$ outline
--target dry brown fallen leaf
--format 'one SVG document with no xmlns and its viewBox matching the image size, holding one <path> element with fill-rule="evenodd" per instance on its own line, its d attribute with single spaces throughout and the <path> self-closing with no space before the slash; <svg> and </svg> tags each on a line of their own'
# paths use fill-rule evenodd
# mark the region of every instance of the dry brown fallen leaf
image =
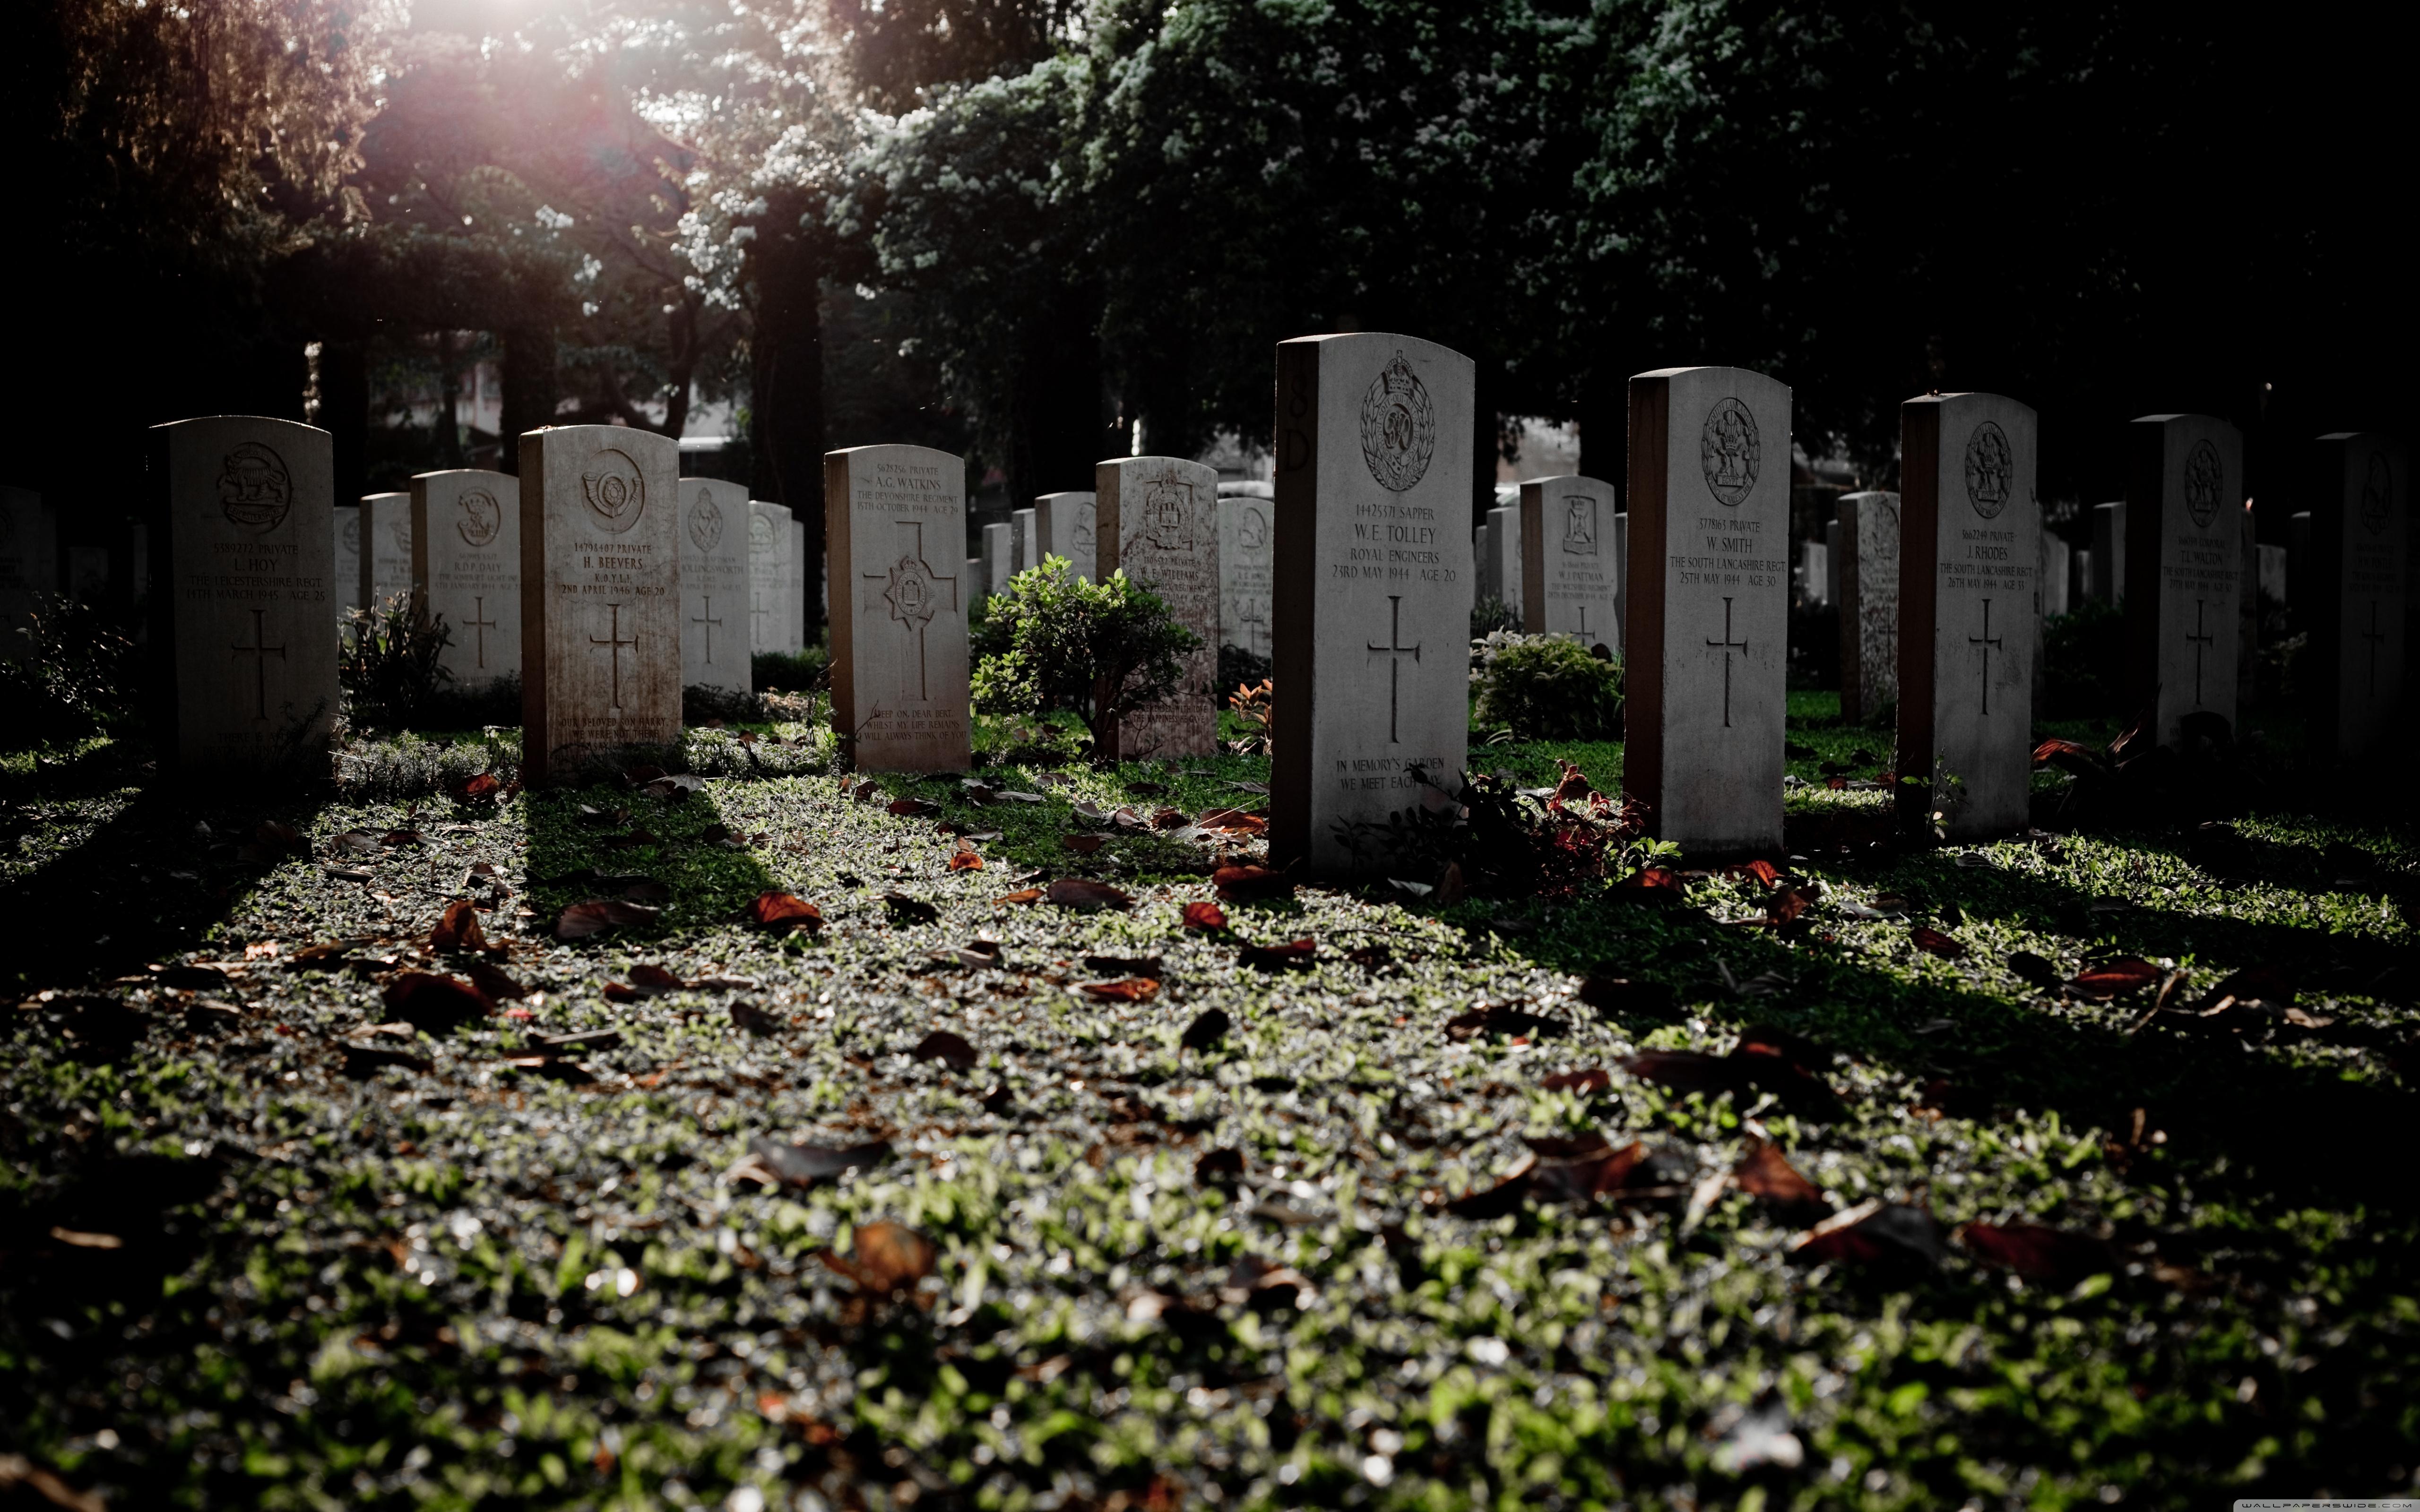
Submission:
<svg viewBox="0 0 2420 1512">
<path fill-rule="evenodd" d="M 428 948 L 432 950 L 484 950 L 489 949 L 477 913 L 470 901 L 458 899 L 448 903 L 429 937 Z"/>
<path fill-rule="evenodd" d="M 852 1237 L 851 1253 L 846 1258 L 828 1250 L 819 1257 L 830 1269 L 856 1283 L 861 1295 L 869 1299 L 893 1298 L 909 1291 L 933 1272 L 939 1259 L 938 1248 L 928 1239 L 906 1226 L 886 1220 L 857 1227 Z"/>
<path fill-rule="evenodd" d="M 772 889 L 761 894 L 750 904 L 750 918 L 757 925 L 779 933 L 802 928 L 812 933 L 819 931 L 824 921 L 818 908 L 790 893 Z"/>
<path fill-rule="evenodd" d="M 1107 884 L 1081 879 L 1063 879 L 1050 884 L 1046 895 L 1048 902 L 1056 905 L 1071 907 L 1101 907 L 1125 908 L 1133 902 L 1129 894 Z"/>
<path fill-rule="evenodd" d="M 1156 980 L 1138 977 L 1114 980 L 1081 983 L 1078 988 L 1083 994 L 1097 1000 L 1138 1002 L 1150 1000 L 1157 995 L 1160 985 Z"/>
</svg>

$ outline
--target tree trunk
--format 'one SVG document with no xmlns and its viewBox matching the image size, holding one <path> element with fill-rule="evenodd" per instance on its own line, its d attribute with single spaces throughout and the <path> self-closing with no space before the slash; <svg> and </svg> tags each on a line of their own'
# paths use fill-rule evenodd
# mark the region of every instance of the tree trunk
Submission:
<svg viewBox="0 0 2420 1512">
<path fill-rule="evenodd" d="M 436 356 L 439 372 L 440 405 L 436 422 L 436 454 L 442 467 L 458 470 L 463 464 L 459 413 L 459 372 L 455 332 L 449 329 L 441 329 L 435 335 Z"/>
<path fill-rule="evenodd" d="M 556 335 L 551 328 L 526 327 L 504 332 L 498 471 L 517 474 L 520 435 L 552 423 L 559 398 Z"/>
<path fill-rule="evenodd" d="M 752 431 L 758 440 L 755 492 L 787 507 L 805 527 L 806 558 L 801 587 L 808 625 L 823 624 L 820 580 L 826 547 L 821 463 L 825 447 L 824 381 L 820 301 L 824 261 L 819 249 L 798 225 L 803 205 L 789 196 L 777 196 L 749 247 L 756 317 L 752 359 Z"/>
</svg>

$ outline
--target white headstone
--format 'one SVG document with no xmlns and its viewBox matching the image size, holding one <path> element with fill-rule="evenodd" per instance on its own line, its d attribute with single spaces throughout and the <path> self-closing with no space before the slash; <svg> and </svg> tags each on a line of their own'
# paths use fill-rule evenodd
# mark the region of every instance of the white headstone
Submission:
<svg viewBox="0 0 2420 1512">
<path fill-rule="evenodd" d="M 2306 621 L 2311 625 L 2308 670 L 2300 679 L 2310 694 L 2308 733 L 2314 748 L 2346 757 L 2366 756 L 2393 733 L 2403 703 L 2410 651 L 2405 640 L 2410 564 L 2411 498 L 2408 451 L 2391 437 L 2373 433 L 2333 433 L 2317 440 L 2310 483 L 2312 569 L 2304 577 L 2314 591 Z"/>
<path fill-rule="evenodd" d="M 332 440 L 326 431 L 290 422 L 254 417 L 210 417 L 154 427 L 151 475 L 159 480 L 168 584 L 152 597 L 151 640 L 173 649 L 174 675 L 168 721 L 178 761 L 190 768 L 258 774 L 325 750 L 340 706 L 336 638 L 332 629 L 334 558 Z"/>
<path fill-rule="evenodd" d="M 2033 677 L 2040 548 L 2036 471 L 2038 424 L 2032 409 L 2000 394 L 1930 394 L 1903 403 L 1898 770 L 1931 783 L 1901 783 L 1897 790 L 1902 816 L 1914 828 L 1934 827 L 1956 840 L 2008 833 L 2025 827 L 2029 804 Z"/>
<path fill-rule="evenodd" d="M 1802 599 L 1809 608 L 1823 608 L 1829 602 L 1826 596 L 1831 575 L 1827 548 L 1822 543 L 1810 539 L 1800 543 L 1798 577 Z"/>
<path fill-rule="evenodd" d="M 362 561 L 363 529 L 361 505 L 356 503 L 335 505 L 334 553 L 335 613 L 340 624 L 354 610 L 363 607 L 364 574 Z"/>
<path fill-rule="evenodd" d="M 1651 832 L 1697 856 L 1772 851 L 1782 840 L 1782 787 L 1790 563 L 1791 398 L 1787 386 L 1753 371 L 1725 367 L 1663 369 L 1635 377 L 1630 383 L 1631 549 L 1624 788 L 1646 806 Z"/>
<path fill-rule="evenodd" d="M 532 782 L 577 777 L 591 762 L 619 764 L 676 747 L 681 724 L 681 638 L 678 548 L 677 443 L 673 438 L 634 427 L 578 424 L 526 432 L 520 440 L 524 772 Z"/>
<path fill-rule="evenodd" d="M 744 486 L 720 480 L 690 477 L 677 485 L 681 505 L 677 549 L 680 572 L 682 676 L 685 685 L 746 693 L 752 689 L 751 610 L 752 607 L 750 553 L 752 511 Z"/>
<path fill-rule="evenodd" d="M 749 505 L 750 644 L 754 653 L 774 654 L 787 651 L 788 624 L 785 607 L 786 583 L 791 568 L 787 545 L 793 514 L 785 506 L 753 500 Z"/>
<path fill-rule="evenodd" d="M 1522 541 L 1520 511 L 1518 504 L 1491 508 L 1488 512 L 1488 580 L 1499 599 L 1511 612 L 1516 625 L 1523 622 Z"/>
<path fill-rule="evenodd" d="M 42 595 L 56 593 L 57 557 L 54 512 L 36 491 L 0 486 L 0 656 L 20 660 L 30 652 L 30 644 L 17 632 L 28 625 Z"/>
<path fill-rule="evenodd" d="M 2093 595 L 2097 601 L 2113 605 L 2122 604 L 2127 589 L 2127 505 L 2123 500 L 2096 505 L 2092 520 L 2093 542 L 2092 558 L 2095 581 Z"/>
<path fill-rule="evenodd" d="M 1213 689 L 1216 678 L 1221 586 L 1217 471 L 1205 464 L 1171 457 L 1138 456 L 1097 463 L 1094 476 L 1101 569 L 1105 577 L 1120 573 L 1156 592 L 1201 644 L 1185 659 L 1179 687 L 1167 698 L 1123 716 L 1111 725 L 1109 757 L 1115 761 L 1218 753 L 1218 705 Z"/>
<path fill-rule="evenodd" d="M 2046 530 L 2041 539 L 2041 579 L 2044 619 L 2062 616 L 2070 612 L 2070 593 L 2071 567 L 2071 551 L 2067 542 Z"/>
<path fill-rule="evenodd" d="M 1222 494 L 1218 501 L 1219 548 L 1219 627 L 1221 642 L 1264 659 L 1271 656 L 1273 600 L 1271 555 L 1274 539 L 1273 501 L 1254 495 Z"/>
<path fill-rule="evenodd" d="M 1373 849 L 1354 850 L 1339 825 L 1383 825 L 1390 813 L 1423 810 L 1437 800 L 1410 769 L 1452 791 L 1465 765 L 1469 711 L 1467 677 L 1472 563 L 1464 555 L 1473 463 L 1474 365 L 1469 358 L 1418 337 L 1365 332 L 1289 340 L 1278 346 L 1275 485 L 1275 749 L 1272 757 L 1269 850 L 1275 865 L 1298 862 L 1314 875 L 1383 869 L 1391 858 Z"/>
<path fill-rule="evenodd" d="M 1842 496 L 1836 504 L 1843 554 L 1838 572 L 1841 587 L 1839 613 L 1841 701 L 1842 718 L 1854 724 L 1874 717 L 1897 698 L 1900 647 L 1900 599 L 1902 507 L 1900 494 L 1885 491 L 1864 491 Z"/>
<path fill-rule="evenodd" d="M 496 471 L 456 470 L 415 475 L 411 481 L 409 530 L 412 543 L 411 580 L 424 588 L 431 618 L 442 617 L 452 634 L 441 658 L 458 687 L 475 687 L 521 670 L 520 509 L 518 479 Z"/>
<path fill-rule="evenodd" d="M 1520 594 L 1525 633 L 1567 633 L 1587 645 L 1620 651 L 1623 584 L 1617 533 L 1616 490 L 1611 484 L 1579 475 L 1560 475 L 1521 482 L 1518 506 L 1522 580 Z"/>
<path fill-rule="evenodd" d="M 834 722 L 858 771 L 961 771 L 971 764 L 969 625 L 970 584 L 954 568 L 966 537 L 964 462 L 955 455 L 915 445 L 877 445 L 828 453 L 825 461 L 826 535 L 834 581 L 846 585 L 830 625 Z"/>
<path fill-rule="evenodd" d="M 391 492 L 364 496 L 359 506 L 364 533 L 361 591 L 365 607 L 377 608 L 392 596 L 410 593 L 416 585 L 413 576 L 410 492 Z"/>
<path fill-rule="evenodd" d="M 2137 419 L 2130 427 L 2124 584 L 2129 711 L 2155 706 L 2154 740 L 2175 747 L 2187 716 L 2215 714 L 2232 730 L 2236 721 L 2239 578 L 2242 568 L 2238 515 L 2243 504 L 2241 433 L 2223 420 L 2198 415 L 2156 415 Z"/>
<path fill-rule="evenodd" d="M 1084 581 L 1094 581 L 1097 576 L 1096 503 L 1094 493 L 1088 491 L 1064 491 L 1039 496 L 1033 510 L 1041 552 L 1067 559 L 1074 576 Z"/>
<path fill-rule="evenodd" d="M 1012 572 L 1021 572 L 1040 563 L 1040 545 L 1035 508 L 1013 510 L 1010 520 L 1012 543 L 1011 555 Z"/>
<path fill-rule="evenodd" d="M 980 553 L 984 563 L 982 590 L 985 596 L 1006 593 L 1014 571 L 1014 544 L 1011 527 L 1005 523 L 994 523 L 982 526 Z"/>
<path fill-rule="evenodd" d="M 2286 547 L 2263 544 L 2257 547 L 2258 592 L 2281 606 L 2288 602 L 2288 554 Z"/>
</svg>

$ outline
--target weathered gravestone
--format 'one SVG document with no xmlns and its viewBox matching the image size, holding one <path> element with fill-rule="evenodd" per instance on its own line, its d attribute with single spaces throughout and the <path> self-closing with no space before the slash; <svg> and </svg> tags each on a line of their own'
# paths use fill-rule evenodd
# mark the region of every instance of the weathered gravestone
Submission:
<svg viewBox="0 0 2420 1512">
<path fill-rule="evenodd" d="M 1286 340 L 1278 347 L 1273 547 L 1275 723 L 1269 835 L 1272 862 L 1326 874 L 1382 870 L 1390 862 L 1381 829 L 1390 813 L 1432 809 L 1445 800 L 1419 779 L 1456 789 L 1466 753 L 1472 563 L 1465 553 L 1473 461 L 1474 365 L 1468 357 L 1416 337 L 1369 332 Z"/>
<path fill-rule="evenodd" d="M 1273 501 L 1252 495 L 1230 494 L 1218 498 L 1219 641 L 1264 660 L 1271 655 Z"/>
<path fill-rule="evenodd" d="M 2366 756 L 2395 732 L 2403 702 L 2410 649 L 2405 638 L 2410 579 L 2411 494 L 2408 452 L 2398 440 L 2375 433 L 2335 433 L 2317 440 L 2308 482 L 2311 564 L 2304 579 L 2313 591 L 2305 618 L 2311 637 L 2302 681 L 2309 695 L 2308 740 L 2316 749 L 2348 757 Z"/>
<path fill-rule="evenodd" d="M 1735 367 L 1662 369 L 1635 377 L 1630 383 L 1630 539 L 1625 789 L 1647 807 L 1651 831 L 1696 856 L 1769 851 L 1781 843 L 1786 643 L 1789 594 L 1790 390 L 1768 377 Z"/>
<path fill-rule="evenodd" d="M 1820 609 L 1829 605 L 1828 587 L 1831 578 L 1827 546 L 1810 539 L 1800 543 L 1797 574 L 1801 600 L 1807 608 Z"/>
<path fill-rule="evenodd" d="M 532 781 L 577 778 L 592 766 L 660 759 L 676 745 L 681 722 L 682 667 L 678 550 L 677 443 L 671 438 L 633 427 L 577 425 L 530 431 L 520 438 L 520 472 L 524 769 Z"/>
<path fill-rule="evenodd" d="M 1119 573 L 1156 593 L 1200 644 L 1184 659 L 1179 685 L 1168 697 L 1119 717 L 1110 726 L 1108 756 L 1114 760 L 1217 754 L 1217 704 L 1213 692 L 1220 634 L 1220 578 L 1217 471 L 1205 464 L 1171 457 L 1138 456 L 1098 462 L 1094 474 L 1100 568 L 1105 578 Z"/>
<path fill-rule="evenodd" d="M 2242 564 L 2238 516 L 2242 504 L 2242 436 L 2233 425 L 2210 416 L 2168 414 L 2140 418 L 2129 426 L 2124 594 L 2128 710 L 2153 709 L 2152 736 L 2160 745 L 2178 746 L 2186 733 L 2185 719 L 2214 716 L 2231 734 L 2236 718 L 2238 603 Z"/>
<path fill-rule="evenodd" d="M 1620 650 L 1624 581 L 1617 532 L 1616 491 L 1611 484 L 1579 475 L 1559 475 L 1522 482 L 1518 503 L 1524 631 L 1532 634 L 1552 632 L 1571 635 L 1586 645 Z"/>
<path fill-rule="evenodd" d="M 2092 560 L 2095 581 L 2093 597 L 2100 602 L 2112 605 L 2121 604 L 2127 591 L 2127 504 L 2123 500 L 2096 505 L 2092 518 Z"/>
<path fill-rule="evenodd" d="M 2254 513 L 2248 501 L 2239 516 L 2241 523 L 2242 568 L 2239 583 L 2238 697 L 2239 718 L 2246 716 L 2256 702 L 2258 656 L 2258 551 Z"/>
<path fill-rule="evenodd" d="M 362 563 L 363 530 L 361 506 L 357 503 L 335 505 L 334 592 L 337 620 L 342 624 L 353 610 L 362 608 L 363 569 Z"/>
<path fill-rule="evenodd" d="M 461 687 L 475 687 L 521 671 L 520 502 L 518 480 L 504 473 L 476 470 L 453 470 L 415 475 L 411 481 L 410 524 L 412 551 L 411 579 L 425 592 L 431 617 L 442 616 L 452 633 L 440 659 Z"/>
<path fill-rule="evenodd" d="M 982 529 L 980 553 L 984 564 L 981 593 L 985 596 L 1006 593 L 1014 571 L 1014 545 L 1011 527 L 1004 523 L 985 524 Z"/>
<path fill-rule="evenodd" d="M 412 575 L 411 493 L 399 491 L 364 496 L 359 507 L 364 534 L 361 588 L 365 607 L 375 609 L 393 596 L 411 593 L 418 585 Z"/>
<path fill-rule="evenodd" d="M 681 504 L 677 547 L 680 579 L 683 685 L 746 693 L 752 689 L 752 652 L 751 504 L 744 486 L 719 480 L 689 477 L 676 485 Z"/>
<path fill-rule="evenodd" d="M 1012 572 L 1020 572 L 1040 563 L 1040 543 L 1035 508 L 1014 510 L 1011 516 L 1011 555 Z"/>
<path fill-rule="evenodd" d="M 894 444 L 855 448 L 826 454 L 825 490 L 828 552 L 838 597 L 830 622 L 834 724 L 858 771 L 961 771 L 971 764 L 968 581 L 955 569 L 965 538 L 964 463 L 960 457 L 928 448 Z"/>
<path fill-rule="evenodd" d="M 1842 496 L 1836 504 L 1842 550 L 1838 622 L 1842 718 L 1854 725 L 1875 717 L 1898 697 L 1901 531 L 1902 501 L 1899 493 L 1866 491 Z"/>
<path fill-rule="evenodd" d="M 1486 588 L 1511 613 L 1516 625 L 1524 622 L 1523 580 L 1523 545 L 1521 511 L 1517 504 L 1492 508 L 1487 513 L 1486 560 L 1484 577 Z"/>
<path fill-rule="evenodd" d="M 29 653 L 31 644 L 18 632 L 29 625 L 41 596 L 55 593 L 57 561 L 54 515 L 37 491 L 0 486 L 0 656 L 22 661 Z"/>
<path fill-rule="evenodd" d="M 1089 491 L 1064 491 L 1038 496 L 1034 511 L 1041 552 L 1067 559 L 1073 577 L 1091 582 L 1097 578 L 1096 509 L 1095 495 Z"/>
<path fill-rule="evenodd" d="M 806 523 L 797 518 L 794 511 L 790 532 L 789 570 L 786 584 L 789 617 L 786 650 L 794 654 L 802 652 L 806 644 L 807 609 Z"/>
<path fill-rule="evenodd" d="M 2071 550 L 2068 544 L 2050 531 L 2044 530 L 2041 540 L 2040 566 L 2044 618 L 2062 616 L 2071 611 Z"/>
<path fill-rule="evenodd" d="M 749 560 L 751 598 L 750 644 L 753 652 L 770 654 L 789 651 L 785 592 L 791 566 L 787 546 L 793 517 L 788 507 L 754 500 L 749 505 Z"/>
<path fill-rule="evenodd" d="M 1898 771 L 1925 780 L 1897 788 L 1902 820 L 1913 829 L 1933 828 L 1957 840 L 2010 832 L 2026 825 L 2031 765 L 2032 699 L 2040 550 L 2036 476 L 2038 424 L 2032 409 L 2002 395 L 1969 393 L 1926 395 L 1902 404 Z"/>
<path fill-rule="evenodd" d="M 150 595 L 150 646 L 174 674 L 164 680 L 166 745 L 189 769 L 254 773 L 305 763 L 327 746 L 340 704 L 336 636 L 331 632 L 334 521 L 332 440 L 327 431 L 294 423 L 256 417 L 209 417 L 153 428 L 150 463 L 158 528 L 149 534 L 156 577 L 164 586 Z"/>
</svg>

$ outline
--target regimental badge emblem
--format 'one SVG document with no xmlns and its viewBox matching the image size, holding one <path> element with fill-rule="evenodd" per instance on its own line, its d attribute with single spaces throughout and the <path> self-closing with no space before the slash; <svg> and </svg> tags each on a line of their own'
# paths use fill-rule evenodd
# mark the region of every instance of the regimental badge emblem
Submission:
<svg viewBox="0 0 2420 1512">
<path fill-rule="evenodd" d="M 1248 506 L 1242 510 L 1239 530 L 1240 544 L 1246 550 L 1256 552 L 1266 548 L 1270 540 L 1266 515 L 1258 506 Z"/>
<path fill-rule="evenodd" d="M 1079 519 L 1073 531 L 1074 540 L 1078 548 L 1086 552 L 1094 552 L 1096 543 L 1095 528 L 1089 519 Z"/>
<path fill-rule="evenodd" d="M 225 457 L 217 484 L 220 506 L 225 517 L 235 525 L 265 532 L 280 525 L 292 506 L 292 485 L 289 471 L 280 456 L 269 446 L 256 442 L 240 443 Z"/>
<path fill-rule="evenodd" d="M 389 531 L 391 543 L 395 551 L 400 556 L 408 558 L 412 550 L 409 519 L 390 521 Z"/>
<path fill-rule="evenodd" d="M 1593 556 L 1598 553 L 1598 501 L 1589 495 L 1570 495 L 1564 497 L 1565 514 L 1562 549 L 1565 554 Z"/>
<path fill-rule="evenodd" d="M 765 514 L 751 511 L 750 544 L 752 555 L 763 555 L 772 551 L 775 544 L 774 522 Z"/>
<path fill-rule="evenodd" d="M 1966 489 L 1973 507 L 1980 518 L 1993 519 L 2003 510 L 2013 490 L 2013 451 L 2006 436 L 1996 423 L 1986 421 L 1976 428 L 1965 448 L 1963 466 Z"/>
<path fill-rule="evenodd" d="M 2384 534 L 2392 521 L 2394 490 L 2391 465 L 2385 455 L 2372 454 L 2364 486 L 2360 508 L 2360 517 L 2366 529 L 2374 536 Z"/>
<path fill-rule="evenodd" d="M 693 543 L 701 552 L 709 552 L 715 549 L 722 535 L 724 525 L 722 513 L 706 490 L 701 488 L 688 513 L 687 529 Z"/>
<path fill-rule="evenodd" d="M 1711 408 L 1701 427 L 1701 466 L 1707 486 L 1715 498 L 1727 506 L 1736 506 L 1746 498 L 1758 478 L 1761 461 L 1761 446 L 1758 427 L 1749 408 L 1734 397 L 1725 397 Z"/>
<path fill-rule="evenodd" d="M 458 496 L 458 502 L 462 517 L 456 524 L 464 542 L 474 548 L 485 548 L 493 543 L 499 532 L 503 517 L 502 508 L 493 494 L 484 489 L 470 489 Z"/>
<path fill-rule="evenodd" d="M 902 622 L 909 631 L 922 630 L 937 612 L 939 594 L 931 569 L 915 554 L 901 558 L 890 570 L 884 594 L 892 620 Z"/>
<path fill-rule="evenodd" d="M 1403 493 L 1416 486 L 1423 477 L 1433 457 L 1437 426 L 1429 392 L 1399 350 L 1367 390 L 1361 414 L 1361 440 L 1366 462 L 1374 480 L 1390 492 Z"/>
<path fill-rule="evenodd" d="M 2195 445 L 2184 463 L 2182 487 L 2187 512 L 2197 528 L 2208 529 L 2221 509 L 2224 488 L 2224 470 L 2215 447 L 2207 440 Z"/>
<path fill-rule="evenodd" d="M 361 524 L 358 509 L 347 513 L 343 522 L 342 537 L 345 550 L 358 559 L 361 548 Z"/>
<path fill-rule="evenodd" d="M 645 507 L 644 476 L 634 460 L 617 448 L 605 448 L 595 455 L 591 468 L 581 474 L 585 501 L 602 529 L 611 533 L 624 533 L 637 524 Z"/>
<path fill-rule="evenodd" d="M 1151 480 L 1145 485 L 1141 516 L 1142 532 L 1156 549 L 1178 553 L 1191 551 L 1193 545 L 1194 485 L 1172 479 Z"/>
</svg>

